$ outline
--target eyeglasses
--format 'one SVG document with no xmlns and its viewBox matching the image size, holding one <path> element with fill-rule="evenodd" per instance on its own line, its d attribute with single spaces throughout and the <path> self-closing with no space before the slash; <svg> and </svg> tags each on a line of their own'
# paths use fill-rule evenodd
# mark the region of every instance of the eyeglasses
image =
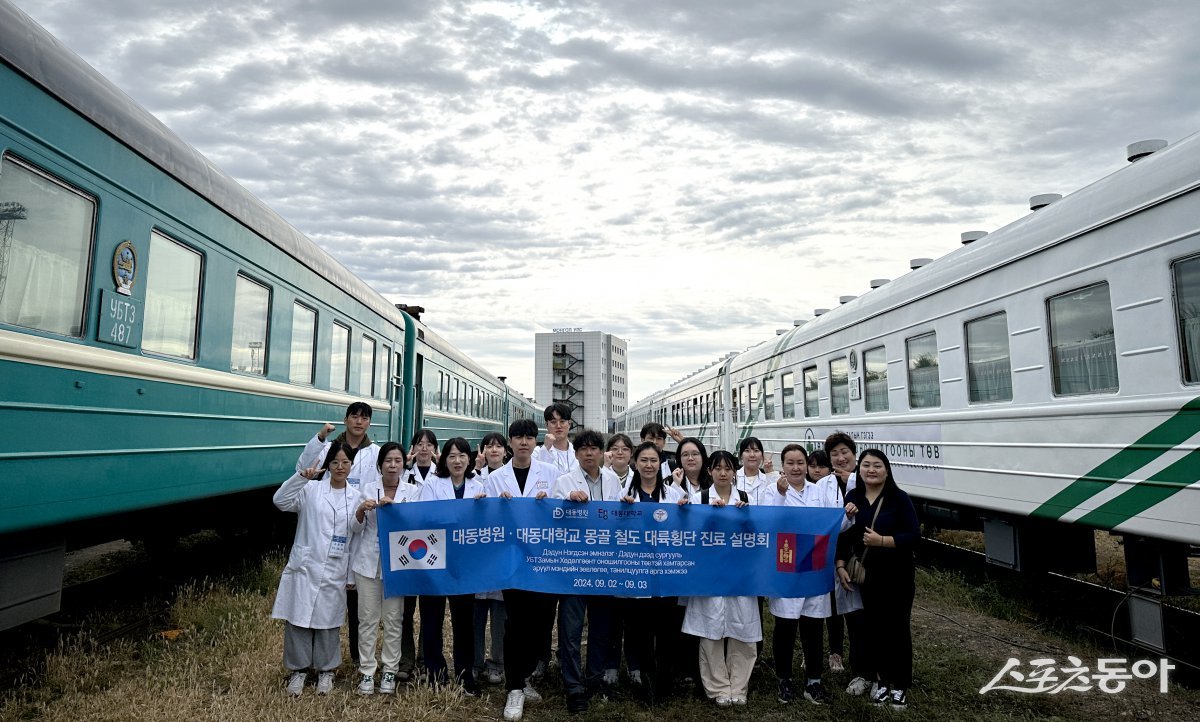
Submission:
<svg viewBox="0 0 1200 722">
<path fill-rule="evenodd" d="M 688 452 L 684 452 L 681 454 L 681 458 L 700 458 L 701 456 L 700 452 L 696 451 L 692 451 Z"/>
</svg>

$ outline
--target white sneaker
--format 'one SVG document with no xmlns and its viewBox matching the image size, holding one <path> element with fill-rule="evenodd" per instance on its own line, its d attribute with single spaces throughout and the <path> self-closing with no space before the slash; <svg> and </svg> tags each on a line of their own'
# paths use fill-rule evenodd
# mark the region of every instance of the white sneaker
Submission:
<svg viewBox="0 0 1200 722">
<path fill-rule="evenodd" d="M 610 686 L 615 686 L 619 680 L 619 673 L 617 669 L 610 669 L 605 670 L 603 674 L 603 683 Z"/>
<path fill-rule="evenodd" d="M 534 703 L 538 703 L 543 701 L 543 697 L 532 686 L 527 679 L 523 692 L 524 700 Z"/>
<path fill-rule="evenodd" d="M 889 702 L 891 698 L 890 689 L 885 685 L 877 685 L 873 688 L 870 699 L 874 704 L 883 704 Z"/>
<path fill-rule="evenodd" d="M 392 694 L 395 692 L 397 685 L 397 681 L 396 674 L 391 672 L 385 672 L 382 678 L 379 689 L 381 694 Z"/>
<path fill-rule="evenodd" d="M 334 671 L 325 671 L 318 674 L 317 695 L 325 695 L 331 692 L 333 688 L 334 678 Z"/>
<path fill-rule="evenodd" d="M 307 676 L 306 672 L 299 671 L 292 674 L 287 684 L 287 693 L 291 696 L 297 697 L 302 694 L 306 681 Z"/>
<path fill-rule="evenodd" d="M 374 694 L 375 688 L 374 679 L 373 675 L 367 675 L 363 674 L 360 679 L 357 690 L 360 695 L 370 695 Z"/>
<path fill-rule="evenodd" d="M 727 707 L 731 706 L 732 702 L 731 698 L 723 695 L 716 698 L 715 702 L 718 707 Z"/>
<path fill-rule="evenodd" d="M 641 674 L 639 670 L 633 670 L 629 672 L 629 677 L 631 682 L 636 685 L 640 685 L 643 683 Z"/>
<path fill-rule="evenodd" d="M 853 696 L 860 696 L 872 690 L 872 684 L 859 675 L 851 680 L 846 689 L 846 694 Z"/>
<path fill-rule="evenodd" d="M 515 722 L 522 719 L 525 700 L 525 695 L 523 691 L 519 690 L 514 690 L 509 692 L 506 702 L 503 714 L 503 719 L 509 722 Z"/>
<path fill-rule="evenodd" d="M 740 696 L 734 696 L 731 700 L 732 704 L 736 706 L 745 706 L 747 703 L 747 698 Z"/>
</svg>

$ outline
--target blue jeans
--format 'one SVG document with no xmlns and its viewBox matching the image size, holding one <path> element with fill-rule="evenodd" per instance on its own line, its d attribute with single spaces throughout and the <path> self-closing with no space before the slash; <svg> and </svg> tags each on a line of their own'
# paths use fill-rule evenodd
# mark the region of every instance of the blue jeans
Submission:
<svg viewBox="0 0 1200 722">
<path fill-rule="evenodd" d="M 558 651 L 565 690 L 570 695 L 599 689 L 607 660 L 613 600 L 610 596 L 582 596 L 562 596 L 559 603 Z M 588 646 L 586 675 L 582 667 L 581 651 L 585 614 L 587 619 L 588 635 Z"/>
</svg>

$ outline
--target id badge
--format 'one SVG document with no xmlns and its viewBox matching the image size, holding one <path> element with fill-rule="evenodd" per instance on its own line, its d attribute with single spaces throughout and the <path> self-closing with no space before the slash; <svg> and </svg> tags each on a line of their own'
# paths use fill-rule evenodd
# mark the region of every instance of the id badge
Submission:
<svg viewBox="0 0 1200 722">
<path fill-rule="evenodd" d="M 329 558 L 340 558 L 346 553 L 347 537 L 342 535 L 333 535 L 329 552 Z"/>
<path fill-rule="evenodd" d="M 347 477 L 347 483 L 352 486 L 357 488 L 360 484 L 360 479 L 356 477 Z"/>
</svg>

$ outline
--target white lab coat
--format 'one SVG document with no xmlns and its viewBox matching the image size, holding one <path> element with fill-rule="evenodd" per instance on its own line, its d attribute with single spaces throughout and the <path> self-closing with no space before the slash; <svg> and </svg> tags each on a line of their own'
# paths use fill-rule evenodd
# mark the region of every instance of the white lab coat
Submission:
<svg viewBox="0 0 1200 722">
<path fill-rule="evenodd" d="M 755 643 L 762 640 L 762 628 L 757 596 L 730 596 L 726 597 L 689 597 L 682 628 L 684 633 L 712 640 L 731 638 L 747 643 Z M 740 500 L 737 489 L 733 489 L 727 513 L 746 513 L 744 509 L 736 509 L 732 505 Z M 713 506 L 720 497 L 714 488 L 709 489 L 709 504 Z M 702 504 L 701 494 L 698 492 L 691 497 L 691 503 Z M 752 499 L 747 503 L 754 504 Z"/>
<path fill-rule="evenodd" d="M 543 445 L 536 447 L 531 455 L 534 460 L 554 466 L 560 475 L 568 473 L 579 466 L 573 444 L 569 443 L 566 451 Z"/>
<path fill-rule="evenodd" d="M 789 486 L 785 495 L 781 496 L 776 493 L 773 500 L 775 506 L 840 508 L 844 507 L 844 503 L 839 503 L 841 497 L 835 480 L 831 475 L 815 483 L 806 482 L 801 492 Z M 831 606 L 829 593 L 817 596 L 801 598 L 769 598 L 769 607 L 772 614 L 778 618 L 796 619 L 800 617 L 825 618 L 831 616 Z"/>
<path fill-rule="evenodd" d="M 602 496 L 598 499 L 591 499 L 591 493 L 588 481 L 582 467 L 577 466 L 570 472 L 559 476 L 552 489 L 551 496 L 557 499 L 567 499 L 573 491 L 581 491 L 589 496 L 589 500 L 602 501 L 619 501 L 623 493 L 616 475 L 609 469 L 600 467 L 600 475 Z"/>
<path fill-rule="evenodd" d="M 428 473 L 423 476 L 418 468 L 415 464 L 411 467 L 407 468 L 400 478 L 405 481 L 418 487 L 422 486 L 428 479 L 433 478 L 436 474 L 436 463 L 431 463 Z"/>
<path fill-rule="evenodd" d="M 534 498 L 542 491 L 548 496 L 552 493 L 554 483 L 560 474 L 554 466 L 532 459 L 524 492 L 520 489 L 513 469 L 511 460 L 499 469 L 490 473 L 486 482 L 486 492 L 489 497 L 499 497 L 506 492 L 515 498 L 521 497 Z"/>
<path fill-rule="evenodd" d="M 360 490 L 362 484 L 373 479 L 377 480 L 382 477 L 377 466 L 379 446 L 373 442 L 367 446 L 358 450 L 353 458 L 348 484 Z M 324 462 L 326 454 L 332 443 L 332 439 L 322 442 L 315 434 L 307 443 L 298 458 L 295 471 L 300 472 L 307 468 L 314 467 L 320 467 Z"/>
<path fill-rule="evenodd" d="M 772 472 L 768 474 L 760 470 L 759 474 L 752 479 L 747 480 L 744 469 L 738 469 L 734 483 L 736 488 L 746 491 L 754 505 L 773 505 L 779 495 L 776 484 L 780 476 L 779 472 Z"/>
<path fill-rule="evenodd" d="M 341 556 L 330 556 L 333 535 L 352 536 L 354 502 L 359 494 L 349 485 L 343 490 L 331 489 L 328 479 L 308 480 L 296 473 L 281 485 L 274 495 L 274 503 L 282 511 L 299 513 L 297 528 L 287 564 L 283 570 L 272 614 L 273 618 L 284 619 L 298 627 L 314 629 L 332 629 L 341 627 L 346 615 L 346 589 L 353 550 L 348 542 Z"/>
<path fill-rule="evenodd" d="M 381 579 L 381 558 L 378 540 L 378 528 L 375 510 L 364 512 L 364 522 L 358 522 L 356 513 L 352 518 L 353 531 L 358 538 L 352 555 L 351 570 L 363 577 Z M 354 511 L 366 499 L 378 499 L 382 494 L 383 488 L 382 479 L 362 483 L 359 496 L 354 506 Z M 399 503 L 416 500 L 419 491 L 418 487 L 401 480 L 396 489 L 393 501 Z"/>
<path fill-rule="evenodd" d="M 454 491 L 454 485 L 450 478 L 431 474 L 420 488 L 417 501 L 457 500 Z M 480 494 L 485 492 L 484 485 L 477 476 L 464 480 L 463 500 L 473 500 Z"/>
<path fill-rule="evenodd" d="M 837 578 L 835 570 L 835 577 L 834 594 L 836 599 L 837 613 L 840 615 L 862 609 L 863 605 L 860 592 L 857 587 L 847 591 Z M 836 493 L 838 506 L 845 508 L 845 497 L 841 494 L 835 474 L 831 474 L 819 480 L 818 485 L 826 490 L 820 493 L 826 500 L 831 500 L 830 495 Z M 853 526 L 853 518 L 843 517 L 839 533 L 843 533 Z M 853 471 L 848 477 L 846 490 L 847 494 L 856 487 L 856 475 Z"/>
</svg>

